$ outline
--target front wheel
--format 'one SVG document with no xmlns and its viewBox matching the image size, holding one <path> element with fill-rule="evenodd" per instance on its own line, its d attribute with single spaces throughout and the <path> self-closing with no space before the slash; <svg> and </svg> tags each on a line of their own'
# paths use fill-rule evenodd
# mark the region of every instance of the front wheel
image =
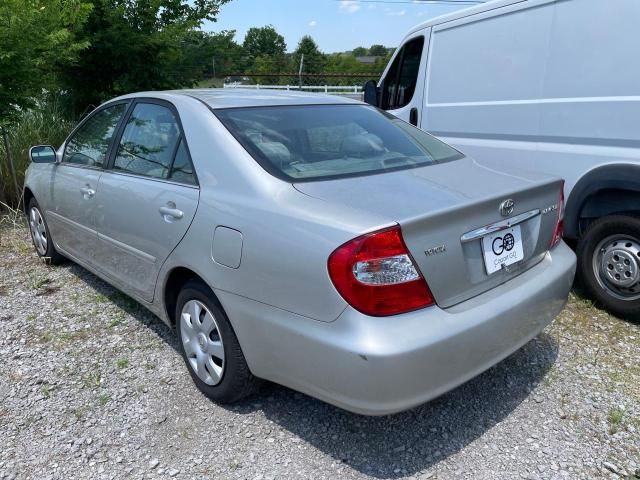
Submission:
<svg viewBox="0 0 640 480">
<path fill-rule="evenodd" d="M 594 222 L 580 239 L 577 246 L 578 264 L 578 277 L 585 290 L 598 304 L 619 317 L 635 321 L 640 320 L 640 219 L 621 215 L 602 217 Z"/>
<path fill-rule="evenodd" d="M 258 379 L 251 374 L 238 341 L 227 316 L 209 288 L 200 281 L 190 281 L 183 287 L 178 296 L 176 310 L 176 329 L 183 358 L 191 376 L 198 389 L 208 397 L 220 403 L 232 403 L 254 392 L 259 385 Z"/>
</svg>

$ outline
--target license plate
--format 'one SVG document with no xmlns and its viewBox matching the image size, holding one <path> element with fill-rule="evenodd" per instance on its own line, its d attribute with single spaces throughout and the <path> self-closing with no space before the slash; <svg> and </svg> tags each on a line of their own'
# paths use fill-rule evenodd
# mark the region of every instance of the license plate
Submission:
<svg viewBox="0 0 640 480">
<path fill-rule="evenodd" d="M 520 261 L 524 258 L 520 225 L 500 231 L 482 238 L 483 253 L 486 270 L 489 275 L 502 269 L 503 265 L 508 266 Z"/>
</svg>

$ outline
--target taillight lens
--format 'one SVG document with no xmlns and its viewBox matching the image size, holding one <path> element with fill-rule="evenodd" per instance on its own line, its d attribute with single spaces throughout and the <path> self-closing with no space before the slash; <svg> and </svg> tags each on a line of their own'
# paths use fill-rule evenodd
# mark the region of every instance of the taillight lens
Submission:
<svg viewBox="0 0 640 480">
<path fill-rule="evenodd" d="M 564 185 L 565 183 L 563 179 L 561 182 L 560 191 L 559 202 L 557 211 L 557 215 L 555 228 L 550 247 L 551 248 L 555 247 L 560 241 L 563 235 L 564 207 Z"/>
<path fill-rule="evenodd" d="M 396 226 L 390 228 L 363 235 L 352 240 L 337 248 L 330 256 L 328 262 L 329 275 L 337 290 L 349 304 L 362 313 L 373 316 L 388 316 L 408 312 L 434 304 L 434 300 L 426 282 L 416 267 L 403 240 L 400 227 Z"/>
</svg>

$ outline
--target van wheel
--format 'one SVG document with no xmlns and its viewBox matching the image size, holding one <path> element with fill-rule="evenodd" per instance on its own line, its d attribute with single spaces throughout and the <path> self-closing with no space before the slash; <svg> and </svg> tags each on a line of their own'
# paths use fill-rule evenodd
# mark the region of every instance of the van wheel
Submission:
<svg viewBox="0 0 640 480">
<path fill-rule="evenodd" d="M 598 304 L 619 317 L 635 321 L 640 320 L 640 219 L 621 215 L 614 215 L 599 219 L 593 223 L 579 240 L 577 248 L 578 262 L 578 278 L 585 290 Z"/>
<path fill-rule="evenodd" d="M 35 198 L 31 198 L 28 207 L 28 221 L 32 242 L 39 257 L 46 260 L 51 264 L 56 265 L 64 262 L 64 257 L 57 252 L 50 234 L 50 231 L 46 222 L 43 214 Z"/>
<path fill-rule="evenodd" d="M 217 402 L 224 403 L 233 403 L 255 392 L 259 386 L 259 380 L 250 372 L 236 336 L 227 317 L 212 291 L 200 281 L 188 281 L 178 295 L 175 315 L 177 334 L 183 358 L 193 380 L 200 391 L 206 396 Z"/>
</svg>

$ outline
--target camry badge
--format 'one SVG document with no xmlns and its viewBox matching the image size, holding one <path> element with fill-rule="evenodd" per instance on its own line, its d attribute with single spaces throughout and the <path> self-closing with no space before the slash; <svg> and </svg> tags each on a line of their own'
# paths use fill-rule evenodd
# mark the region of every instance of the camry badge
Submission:
<svg viewBox="0 0 640 480">
<path fill-rule="evenodd" d="M 502 202 L 499 207 L 499 211 L 502 216 L 506 217 L 512 214 L 514 210 L 515 204 L 513 200 L 511 199 L 507 199 Z"/>
</svg>

